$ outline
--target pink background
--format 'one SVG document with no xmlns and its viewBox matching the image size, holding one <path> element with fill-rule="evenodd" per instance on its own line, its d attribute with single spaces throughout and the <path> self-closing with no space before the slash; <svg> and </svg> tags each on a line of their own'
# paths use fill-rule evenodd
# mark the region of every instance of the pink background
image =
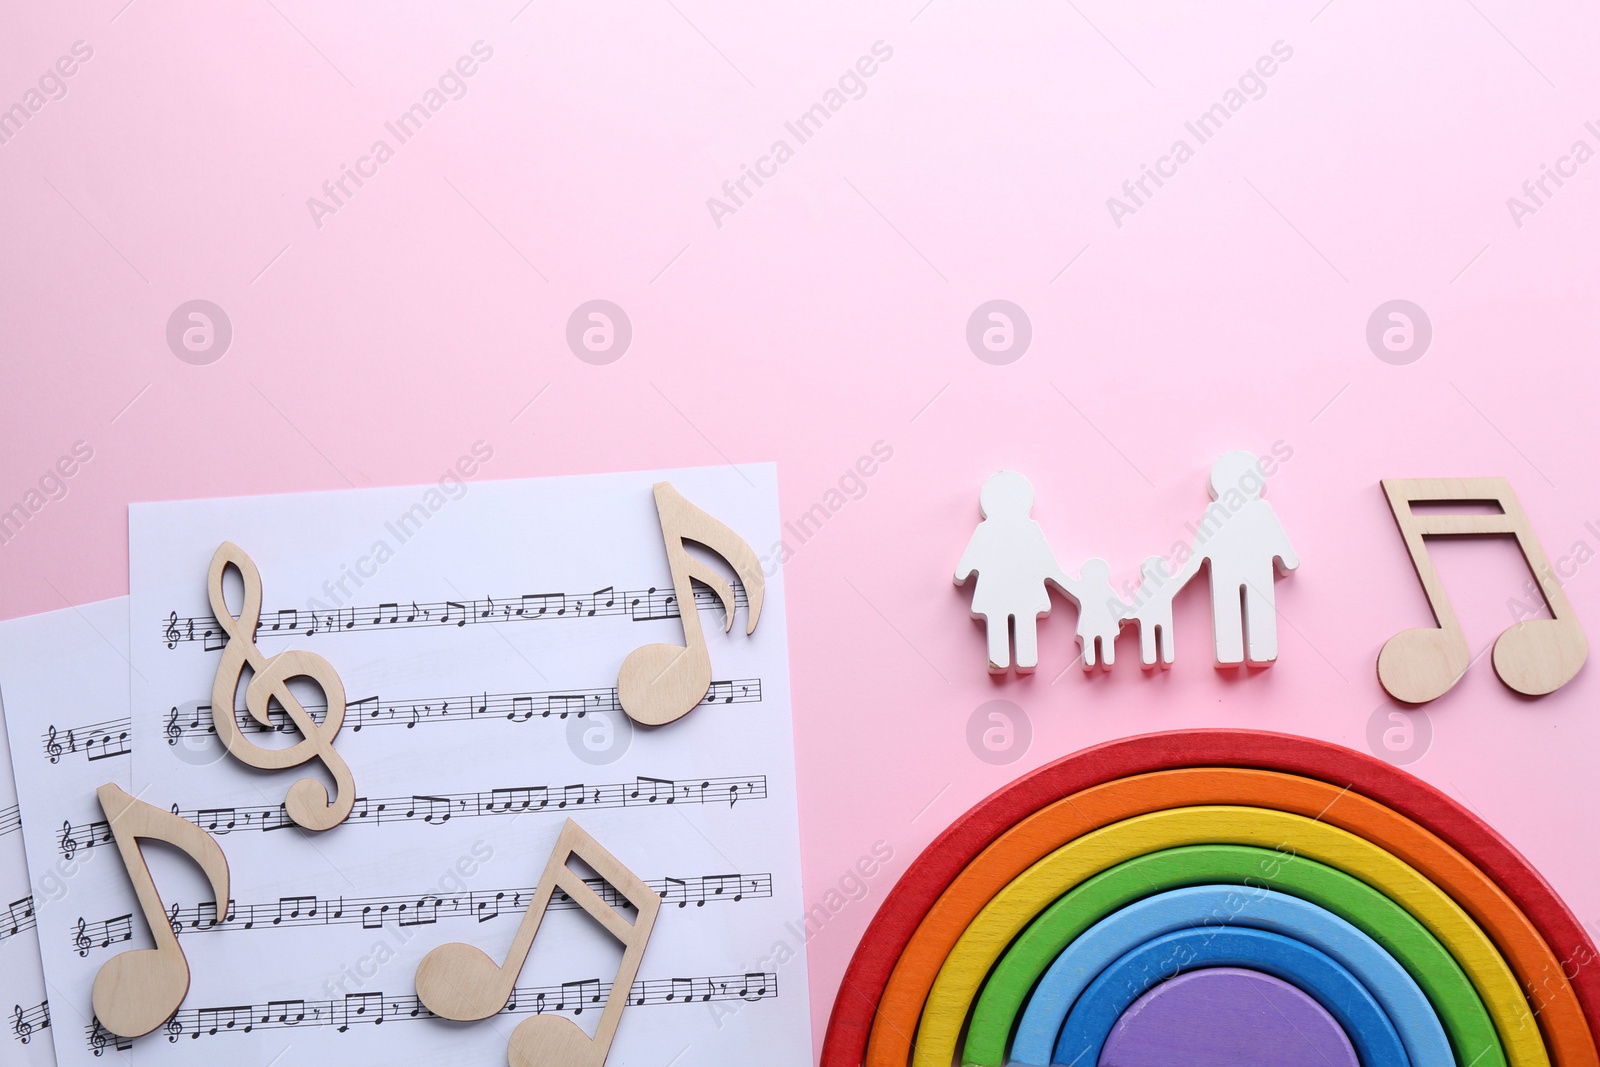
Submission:
<svg viewBox="0 0 1600 1067">
<path fill-rule="evenodd" d="M 1590 162 L 1517 227 L 1505 202 L 1589 133 L 1598 13 L 1588 4 L 1523 7 L 1496 0 L 1203 5 L 850 3 L 773 8 L 695 0 L 599 5 L 508 0 L 397 12 L 392 5 L 97 0 L 86 5 L 10 4 L 0 44 L 0 107 L 16 102 L 79 39 L 95 54 L 0 151 L 6 234 L 0 291 L 0 510 L 17 503 L 81 439 L 94 455 L 0 552 L 0 615 L 9 617 L 125 593 L 128 501 L 430 482 L 480 439 L 495 448 L 487 479 L 776 459 L 786 519 L 798 519 L 880 440 L 894 455 L 787 565 L 807 900 L 815 903 L 880 839 L 896 859 L 810 943 L 818 1036 L 844 965 L 892 878 L 957 814 L 1024 771 L 1093 742 L 1160 728 L 1230 725 L 1299 732 L 1369 750 L 1369 720 L 1391 725 L 1373 665 L 1384 638 L 1428 615 L 1377 484 L 1379 477 L 1508 475 L 1554 561 L 1580 541 L 1600 551 L 1593 284 L 1600 162 Z M 1212 670 L 1203 589 L 1179 599 L 1177 667 L 1143 677 L 1128 639 L 1115 673 L 1086 680 L 1073 661 L 1070 610 L 1044 621 L 1039 674 L 996 682 L 985 673 L 982 634 L 948 576 L 973 527 L 981 478 L 1004 466 L 1028 473 L 1039 495 L 1036 513 L 1068 568 L 1104 554 L 1121 582 L 1201 513 L 1209 461 L 1230 447 L 1264 451 L 1279 440 L 1294 450 L 1267 492 L 1304 562 L 1279 588 L 1281 662 L 1244 678 Z M 1599 735 L 1594 664 L 1558 695 L 1528 702 L 1499 685 L 1486 659 L 1424 713 L 1433 739 L 1411 769 L 1476 810 L 1529 856 L 1593 931 L 1600 912 L 1591 794 Z M 343 208 L 316 227 L 305 204 L 480 39 L 494 56 Z M 894 56 L 719 229 L 704 203 L 776 139 L 879 39 Z M 1280 39 L 1294 55 L 1137 213 L 1114 225 L 1105 201 L 1156 158 Z M 1456 545 L 1437 552 L 1476 653 L 1505 627 L 1526 575 L 1509 544 Z M 235 337 L 220 362 L 191 366 L 168 351 L 163 329 L 175 306 L 199 296 L 225 308 Z M 1433 346 L 1410 366 L 1382 363 L 1365 344 L 1367 316 L 1394 297 L 1416 301 L 1433 320 Z M 568 314 L 597 296 L 627 309 L 635 339 L 614 365 L 581 363 L 563 340 Z M 997 296 L 1026 309 L 1033 346 L 1007 367 L 979 362 L 964 340 L 968 315 Z M 965 739 L 973 709 L 995 697 L 1016 702 L 1032 724 L 1031 747 L 1009 767 L 980 762 Z M 1566 585 L 1581 618 L 1600 619 L 1600 566 L 1586 565 Z"/>
</svg>

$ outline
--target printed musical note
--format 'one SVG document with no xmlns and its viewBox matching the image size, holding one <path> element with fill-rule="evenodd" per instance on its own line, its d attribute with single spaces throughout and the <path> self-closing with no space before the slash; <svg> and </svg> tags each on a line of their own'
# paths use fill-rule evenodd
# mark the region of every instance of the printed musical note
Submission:
<svg viewBox="0 0 1600 1067">
<path fill-rule="evenodd" d="M 35 928 L 33 897 L 29 895 L 9 904 L 9 922 L 0 920 L 0 940 L 16 935 L 21 932 Z"/>
<path fill-rule="evenodd" d="M 731 631 L 736 610 L 733 590 L 721 576 L 686 551 L 685 541 L 693 541 L 715 552 L 731 565 L 744 587 L 748 601 L 747 635 L 752 634 L 759 620 L 764 592 L 764 579 L 759 562 L 747 543 L 729 528 L 685 499 L 670 483 L 661 482 L 652 487 L 673 582 L 674 598 L 679 605 L 694 604 L 691 579 L 708 586 L 721 602 L 725 613 L 725 632 Z M 636 649 L 626 657 L 618 677 L 619 702 L 631 718 L 644 725 L 663 725 L 684 716 L 705 698 L 711 682 L 711 666 L 708 648 L 697 610 L 680 610 L 685 645 L 649 644 Z"/>
<path fill-rule="evenodd" d="M 538 1014 L 518 1025 L 509 1042 L 508 1059 L 512 1065 L 532 1064 L 599 1065 L 606 1059 L 661 905 L 660 897 L 573 821 L 567 820 L 546 865 L 536 893 L 514 938 L 504 965 L 497 964 L 479 949 L 462 943 L 445 944 L 430 951 L 418 968 L 415 979 L 418 997 L 431 1011 L 448 1019 L 471 1021 L 487 1018 L 505 1006 L 515 990 L 515 980 L 531 949 L 546 910 L 558 888 L 625 945 L 623 958 L 605 1001 L 593 1040 L 569 1019 Z M 572 857 L 587 863 L 636 909 L 637 918 L 631 923 L 594 891 L 567 865 Z M 582 1002 L 584 983 L 563 983 L 561 1005 L 565 1005 L 570 986 Z M 593 980 L 594 1003 L 600 1000 L 600 984 Z"/>
<path fill-rule="evenodd" d="M 343 821 L 350 813 L 354 799 L 354 781 L 348 766 L 332 745 L 345 719 L 345 693 L 341 677 L 328 661 L 315 653 L 294 649 L 267 658 L 254 643 L 261 615 L 262 581 L 253 560 L 234 543 L 224 542 L 213 556 L 208 573 L 208 590 L 214 615 L 228 638 L 216 671 L 211 702 L 213 709 L 228 709 L 228 713 L 213 715 L 213 724 L 227 751 L 246 765 L 262 769 L 281 770 L 319 758 L 335 780 L 335 794 L 331 799 L 325 786 L 311 777 L 296 781 L 287 791 L 285 808 L 290 820 L 310 830 L 327 830 Z M 231 711 L 245 666 L 254 672 L 246 688 L 245 703 L 250 716 L 262 726 L 272 726 L 269 705 L 275 702 L 284 710 L 304 739 L 286 748 L 263 748 L 246 739 Z M 325 697 L 327 708 L 322 724 L 316 723 L 287 685 L 290 679 L 305 678 L 317 683 Z M 224 573 L 230 565 L 240 574 L 244 588 L 243 603 L 238 617 L 231 615 L 224 596 Z"/>
<path fill-rule="evenodd" d="M 97 796 L 155 942 L 155 949 L 131 949 L 109 959 L 99 970 L 93 983 L 92 1000 L 96 1018 L 110 1033 L 132 1039 L 151 1032 L 176 1013 L 189 987 L 188 965 L 142 854 L 140 840 L 154 840 L 169 843 L 194 859 L 208 877 L 218 900 L 229 899 L 229 874 L 226 859 L 216 841 L 192 823 L 133 797 L 114 784 L 108 783 L 98 788 Z"/>
<path fill-rule="evenodd" d="M 1384 479 L 1382 485 L 1438 626 L 1404 630 L 1388 639 L 1380 652 L 1377 670 L 1382 686 L 1397 700 L 1418 705 L 1437 698 L 1453 687 L 1471 663 L 1468 644 L 1428 550 L 1425 537 L 1513 535 L 1553 616 L 1547 619 L 1525 619 L 1510 626 L 1496 638 L 1492 659 L 1497 675 L 1509 688 L 1529 696 L 1542 696 L 1564 686 L 1584 664 L 1588 649 L 1584 633 L 1507 478 L 1471 478 L 1467 479 Z M 1444 513 L 1431 509 L 1418 513 L 1413 504 L 1488 504 L 1499 507 L 1499 514 Z"/>
</svg>

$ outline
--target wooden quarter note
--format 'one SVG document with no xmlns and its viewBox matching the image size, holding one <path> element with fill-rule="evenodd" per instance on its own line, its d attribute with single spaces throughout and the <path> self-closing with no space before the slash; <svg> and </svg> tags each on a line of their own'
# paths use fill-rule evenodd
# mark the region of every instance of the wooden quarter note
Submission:
<svg viewBox="0 0 1600 1067">
<path fill-rule="evenodd" d="M 1425 537 L 1513 535 L 1553 616 L 1548 619 L 1526 619 L 1509 626 L 1495 641 L 1492 660 L 1497 674 L 1509 688 L 1529 696 L 1542 696 L 1564 686 L 1584 664 L 1588 650 L 1585 635 L 1507 478 L 1471 478 L 1467 479 L 1386 479 L 1381 482 L 1438 626 L 1409 629 L 1393 635 L 1382 648 L 1376 665 L 1380 682 L 1391 696 L 1406 703 L 1421 704 L 1439 697 L 1455 685 L 1471 663 L 1468 644 L 1425 543 Z M 1414 504 L 1496 504 L 1500 514 L 1416 512 Z"/>
<path fill-rule="evenodd" d="M 662 725 L 679 719 L 703 700 L 712 681 L 709 654 L 690 580 L 701 581 L 717 595 L 725 611 L 725 632 L 731 631 L 735 614 L 735 594 L 726 580 L 685 550 L 685 541 L 692 541 L 711 549 L 730 564 L 745 588 L 748 606 L 747 635 L 753 633 L 760 616 L 764 591 L 764 577 L 757 557 L 747 543 L 725 525 L 685 499 L 669 482 L 655 483 L 653 490 L 686 643 L 682 645 L 650 644 L 633 650 L 624 661 L 618 678 L 618 701 L 628 716 L 643 725 Z"/>
<path fill-rule="evenodd" d="M 251 557 L 233 542 L 224 542 L 213 555 L 208 574 L 208 591 L 212 610 L 227 637 L 217 669 L 212 692 L 212 716 L 217 735 L 232 756 L 252 767 L 278 771 L 320 758 L 335 781 L 335 794 L 331 799 L 324 784 L 309 778 L 298 780 L 287 791 L 285 806 L 289 819 L 308 830 L 327 830 L 343 821 L 351 812 L 355 797 L 354 777 L 333 743 L 345 717 L 346 696 L 341 678 L 332 665 L 318 653 L 292 649 L 267 658 L 254 643 L 262 605 L 262 580 Z M 245 738 L 233 712 L 239 683 L 246 665 L 254 672 L 244 694 L 247 711 L 263 727 L 271 729 L 270 703 L 281 705 L 303 739 L 289 748 L 262 748 Z M 288 687 L 289 680 L 303 677 L 316 683 L 324 693 L 327 710 L 322 724 L 317 724 Z M 227 606 L 222 583 L 229 565 L 238 571 L 245 590 L 240 614 L 235 618 Z"/>
<path fill-rule="evenodd" d="M 134 798 L 115 784 L 106 783 L 96 793 L 156 945 L 154 949 L 130 949 L 110 959 L 100 969 L 93 982 L 92 1003 L 97 1018 L 106 1031 L 132 1039 L 151 1032 L 174 1015 L 188 991 L 190 976 L 188 965 L 138 844 L 140 840 L 158 840 L 175 846 L 195 861 L 209 878 L 217 902 L 229 900 L 229 872 L 225 855 L 214 839 L 190 821 Z"/>
<path fill-rule="evenodd" d="M 591 1040 L 574 1021 L 556 1015 L 537 1015 L 518 1024 L 509 1041 L 508 1058 L 512 1067 L 600 1067 L 607 1057 L 662 902 L 658 895 L 570 818 L 566 820 L 502 966 L 476 947 L 461 943 L 444 944 L 427 953 L 418 968 L 415 979 L 418 997 L 429 1010 L 447 1019 L 472 1022 L 492 1016 L 506 1006 L 549 904 L 558 889 L 624 944 L 624 955 L 603 1007 L 595 1036 Z M 625 900 L 637 910 L 637 919 L 630 923 L 567 865 L 574 856 L 588 864 Z"/>
</svg>

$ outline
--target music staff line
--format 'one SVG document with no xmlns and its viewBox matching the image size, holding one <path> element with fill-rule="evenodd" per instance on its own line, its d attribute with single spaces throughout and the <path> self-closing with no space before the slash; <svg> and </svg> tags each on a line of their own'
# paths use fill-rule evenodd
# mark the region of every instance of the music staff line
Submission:
<svg viewBox="0 0 1600 1067">
<path fill-rule="evenodd" d="M 414 727 L 420 723 L 491 720 L 526 722 L 534 718 L 582 718 L 591 713 L 622 713 L 615 686 L 605 687 L 457 696 L 384 700 L 375 696 L 347 702 L 347 720 L 353 733 L 369 726 L 392 725 Z M 69 728 L 63 732 L 53 725 L 39 739 L 45 755 L 53 765 L 64 756 L 83 753 L 89 762 L 131 753 L 131 716 Z M 169 745 L 175 745 L 184 737 L 215 735 L 211 704 L 199 704 L 188 714 L 170 708 L 164 729 Z M 713 680 L 699 706 L 761 702 L 762 690 L 760 678 Z M 264 727 L 241 709 L 236 709 L 236 719 L 245 733 L 298 733 L 285 712 L 274 704 L 268 713 L 273 725 Z M 16 806 L 0 810 L 0 836 L 15 828 Z M 306 703 L 306 709 L 316 715 L 326 712 L 326 704 Z"/>
<path fill-rule="evenodd" d="M 376 605 L 321 609 L 285 608 L 263 612 L 258 635 L 277 634 L 308 637 L 320 634 L 346 633 L 380 627 L 388 629 L 587 618 L 598 616 L 628 616 L 636 622 L 679 618 L 680 612 L 673 587 L 621 591 L 609 586 L 590 593 L 558 593 L 526 594 L 459 601 L 383 602 Z M 173 610 L 163 624 L 163 641 L 170 650 L 181 644 L 199 642 L 207 652 L 222 649 L 228 637 L 213 615 L 180 617 Z M 722 610 L 716 594 L 705 588 L 693 589 L 696 609 Z M 749 607 L 742 585 L 735 588 L 736 607 Z"/>
<path fill-rule="evenodd" d="M 19 1004 L 15 1005 L 11 1016 L 12 1024 L 12 1036 L 22 1044 L 29 1044 L 36 1032 L 48 1028 L 51 1024 L 48 1002 L 43 1000 L 38 1005 L 25 1009 Z"/>
<path fill-rule="evenodd" d="M 513 889 L 475 891 L 465 894 L 425 894 L 320 899 L 315 896 L 282 897 L 273 902 L 240 905 L 230 900 L 220 921 L 215 901 L 200 902 L 192 906 L 170 905 L 168 919 L 174 933 L 181 936 L 186 930 L 236 929 L 243 930 L 323 925 L 358 924 L 365 929 L 432 925 L 443 919 L 474 919 L 481 924 L 505 914 L 520 915 L 537 890 L 532 886 Z M 646 882 L 667 905 L 704 907 L 708 903 L 730 903 L 772 897 L 772 881 L 770 873 L 664 877 Z M 132 940 L 132 913 L 91 923 L 80 917 L 70 937 L 79 957 Z M 584 880 L 610 906 L 621 909 L 627 901 L 600 877 Z M 558 888 L 551 901 L 549 910 L 575 910 L 580 906 Z"/>
<path fill-rule="evenodd" d="M 8 904 L 8 919 L 0 919 L 0 940 L 15 936 L 22 932 L 36 928 L 33 897 L 30 895 Z"/>
<path fill-rule="evenodd" d="M 415 995 L 392 996 L 376 991 L 346 994 L 342 998 L 322 1000 L 274 1000 L 261 1004 L 182 1009 L 159 1030 L 173 1044 L 186 1035 L 193 1039 L 229 1033 L 249 1033 L 254 1030 L 335 1026 L 340 1034 L 357 1025 L 436 1018 Z M 628 990 L 629 1006 L 684 1004 L 737 1000 L 755 1002 L 778 996 L 776 972 L 750 972 L 737 975 L 719 975 L 636 980 Z M 500 1015 L 582 1014 L 586 1010 L 597 1010 L 611 993 L 611 983 L 592 978 L 553 985 L 515 987 Z M 88 1047 L 99 1057 L 108 1044 L 122 1051 L 133 1047 L 133 1042 L 106 1032 L 96 1019 L 85 1025 Z"/>
<path fill-rule="evenodd" d="M 348 823 L 355 826 L 414 821 L 437 826 L 456 818 L 537 813 L 571 813 L 582 810 L 727 803 L 730 809 L 742 800 L 764 799 L 768 792 L 766 775 L 677 780 L 639 775 L 630 783 L 539 785 L 497 788 L 471 793 L 380 798 L 356 798 Z M 172 812 L 216 836 L 243 830 L 277 831 L 294 825 L 281 804 L 215 808 L 181 809 L 174 803 Z M 113 841 L 109 822 L 101 820 L 75 827 L 69 820 L 56 833 L 56 844 L 64 859 L 72 859 L 80 849 L 100 847 Z"/>
<path fill-rule="evenodd" d="M 4 808 L 0 808 L 0 836 L 21 830 L 20 808 L 19 804 L 13 804 Z"/>
<path fill-rule="evenodd" d="M 436 698 L 383 700 L 375 696 L 347 702 L 347 722 L 354 733 L 368 726 L 395 725 L 413 728 L 420 723 L 493 720 L 524 722 L 537 718 L 582 718 L 592 713 L 623 713 L 615 687 L 491 694 Z M 189 715 L 181 715 L 177 707 L 170 710 L 164 729 L 169 745 L 176 745 L 182 737 L 215 734 L 211 704 L 201 704 Z M 699 706 L 758 702 L 763 698 L 759 678 L 713 681 Z M 273 725 L 263 726 L 238 708 L 235 716 L 244 732 L 298 733 L 286 714 L 274 705 L 268 713 Z M 302 705 L 315 716 L 326 711 L 326 705 L 308 702 Z"/>
</svg>

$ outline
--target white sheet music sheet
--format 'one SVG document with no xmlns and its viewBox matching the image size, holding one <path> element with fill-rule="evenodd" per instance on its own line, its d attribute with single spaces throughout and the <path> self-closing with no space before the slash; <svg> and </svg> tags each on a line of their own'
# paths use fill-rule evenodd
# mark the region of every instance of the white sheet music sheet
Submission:
<svg viewBox="0 0 1600 1067">
<path fill-rule="evenodd" d="M 5 1011 L 6 1040 L 0 1043 L 0 1062 L 26 1067 L 52 1067 L 55 1063 L 48 1030 L 49 1013 L 34 911 L 33 892 L 30 885 L 15 786 L 5 745 L 6 734 L 4 718 L 0 716 L 0 1009 Z"/>
<path fill-rule="evenodd" d="M 708 701 L 660 729 L 632 726 L 616 705 L 614 688 L 623 658 L 642 643 L 683 641 L 651 485 L 664 479 L 755 547 L 778 540 L 776 471 L 769 465 L 133 506 L 131 516 L 135 793 L 161 807 L 173 806 L 218 836 L 232 870 L 232 912 L 218 924 L 198 870 L 179 855 L 151 863 L 192 968 L 191 992 L 169 1028 L 133 1042 L 139 1064 L 406 1063 L 503 1063 L 510 1031 L 532 1012 L 561 1012 L 593 1034 L 622 946 L 560 896 L 545 919 L 507 1010 L 478 1024 L 433 1019 L 415 1000 L 414 969 L 434 945 L 464 940 L 502 962 L 563 821 L 570 815 L 665 899 L 608 1064 L 811 1064 L 804 945 L 771 954 L 802 907 L 782 575 L 770 577 L 758 630 L 746 637 L 744 594 L 731 635 L 709 595 L 702 599 L 714 681 Z M 264 773 L 204 747 L 217 648 L 206 591 L 207 564 L 225 539 L 252 556 L 264 583 L 259 644 L 267 655 L 298 647 L 324 655 L 340 673 L 350 704 L 336 747 L 351 768 L 360 800 L 345 824 L 319 835 L 284 824 L 281 807 L 288 786 L 306 776 L 333 785 L 321 763 Z M 282 747 L 296 738 L 245 727 L 257 744 Z M 732 580 L 725 562 L 697 553 Z"/>
<path fill-rule="evenodd" d="M 0 717 L 0 907 L 0 1008 L 4 1008 L 7 1040 L 0 1044 L 0 1062 L 25 1067 L 52 1067 L 55 1063 L 48 1030 L 48 1006 L 26 858 L 14 780 L 5 746 L 6 736 L 5 721 Z"/>
<path fill-rule="evenodd" d="M 103 818 L 94 790 L 108 781 L 127 788 L 131 781 L 127 597 L 0 623 L 0 686 L 23 826 L 36 926 L 47 994 L 34 994 L 22 1007 L 22 1022 L 31 1027 L 29 1051 L 54 1047 L 54 1058 L 39 1061 L 69 1067 L 131 1063 L 131 1054 L 105 1035 L 91 1045 L 91 988 L 101 963 L 119 950 L 152 946 L 147 927 L 136 924 L 137 899 L 113 847 L 78 849 L 85 828 Z M 9 1050 L 0 1061 L 12 1064 L 17 1036 L 14 996 L 7 995 Z M 10 975 L 10 939 L 0 945 L 0 974 Z"/>
</svg>

